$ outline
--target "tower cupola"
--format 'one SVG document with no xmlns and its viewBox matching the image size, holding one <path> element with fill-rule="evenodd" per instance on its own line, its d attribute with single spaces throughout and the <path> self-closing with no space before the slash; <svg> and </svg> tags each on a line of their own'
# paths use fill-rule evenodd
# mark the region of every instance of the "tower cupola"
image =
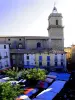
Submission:
<svg viewBox="0 0 75 100">
<path fill-rule="evenodd" d="M 55 5 L 52 11 L 52 13 L 59 13 L 57 11 L 57 7 L 56 9 Z"/>
</svg>

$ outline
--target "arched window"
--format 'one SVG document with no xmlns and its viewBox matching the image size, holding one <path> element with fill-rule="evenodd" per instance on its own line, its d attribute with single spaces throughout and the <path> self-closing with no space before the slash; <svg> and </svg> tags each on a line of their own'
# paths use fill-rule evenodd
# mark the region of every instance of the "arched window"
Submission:
<svg viewBox="0 0 75 100">
<path fill-rule="evenodd" d="M 37 48 L 40 48 L 41 47 L 41 43 L 39 41 L 37 44 Z"/>
<path fill-rule="evenodd" d="M 23 46 L 20 42 L 19 45 L 19 49 L 23 48 Z"/>
</svg>

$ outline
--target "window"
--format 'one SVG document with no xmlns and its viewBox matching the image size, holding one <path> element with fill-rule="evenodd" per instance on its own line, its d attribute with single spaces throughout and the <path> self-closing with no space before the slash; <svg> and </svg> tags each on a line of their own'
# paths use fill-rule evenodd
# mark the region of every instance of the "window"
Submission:
<svg viewBox="0 0 75 100">
<path fill-rule="evenodd" d="M 5 67 L 8 67 L 8 61 L 5 62 Z"/>
<path fill-rule="evenodd" d="M 0 60 L 2 57 L 0 52 L 0 54 Z"/>
<path fill-rule="evenodd" d="M 61 54 L 61 57 L 63 57 L 63 54 Z"/>
<path fill-rule="evenodd" d="M 50 62 L 47 62 L 47 66 L 50 66 Z"/>
<path fill-rule="evenodd" d="M 5 56 L 3 57 L 7 58 L 8 57 L 7 52 L 5 52 Z"/>
<path fill-rule="evenodd" d="M 59 61 L 58 60 L 57 58 L 57 54 L 55 54 L 55 62 Z"/>
<path fill-rule="evenodd" d="M 29 65 L 29 61 L 27 61 L 27 65 Z"/>
<path fill-rule="evenodd" d="M 64 66 L 63 62 L 61 62 L 61 66 Z"/>
<path fill-rule="evenodd" d="M 21 39 L 18 40 L 21 41 Z"/>
<path fill-rule="evenodd" d="M 57 66 L 57 62 L 55 62 L 55 66 Z"/>
<path fill-rule="evenodd" d="M 10 41 L 10 38 L 7 40 Z"/>
<path fill-rule="evenodd" d="M 63 54 L 61 54 L 61 61 L 63 61 Z"/>
<path fill-rule="evenodd" d="M 39 62 L 39 66 L 42 66 L 42 62 Z"/>
<path fill-rule="evenodd" d="M 37 44 L 37 48 L 40 48 L 41 47 L 41 43 L 39 41 Z"/>
<path fill-rule="evenodd" d="M 58 20 L 56 20 L 56 25 L 58 25 Z"/>
<path fill-rule="evenodd" d="M 27 56 L 27 60 L 29 60 L 29 56 Z"/>
<path fill-rule="evenodd" d="M 50 61 L 50 56 L 47 56 L 47 61 Z"/>
<path fill-rule="evenodd" d="M 39 56 L 39 61 L 42 61 L 42 56 Z"/>
<path fill-rule="evenodd" d="M 9 48 L 11 48 L 11 42 L 9 45 Z"/>
<path fill-rule="evenodd" d="M 4 49 L 6 49 L 6 45 L 4 45 Z"/>
<path fill-rule="evenodd" d="M 19 48 L 23 48 L 22 44 L 20 42 L 19 44 Z"/>
</svg>

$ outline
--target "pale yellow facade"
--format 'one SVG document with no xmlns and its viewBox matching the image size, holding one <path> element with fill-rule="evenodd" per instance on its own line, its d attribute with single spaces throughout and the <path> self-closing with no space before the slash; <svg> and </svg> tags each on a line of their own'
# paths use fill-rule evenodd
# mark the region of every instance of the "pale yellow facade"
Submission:
<svg viewBox="0 0 75 100">
<path fill-rule="evenodd" d="M 37 53 L 35 54 L 35 62 L 37 63 L 35 64 L 37 67 L 41 67 L 39 66 L 39 56 L 42 56 L 42 66 L 49 67 L 52 70 L 55 69 L 55 55 L 56 53 L 42 52 L 42 53 Z M 63 56 L 63 59 L 64 59 L 64 69 L 63 70 L 66 70 L 66 57 L 65 57 L 65 54 L 63 54 L 64 56 Z M 50 56 L 50 66 L 47 66 L 47 56 Z M 58 56 L 58 60 L 61 59 L 61 56 L 62 54 L 61 53 L 59 53 L 57 55 Z M 58 66 L 61 66 L 61 63 L 59 64 L 59 62 L 58 62 Z M 61 62 L 61 61 L 60 61 Z"/>
</svg>

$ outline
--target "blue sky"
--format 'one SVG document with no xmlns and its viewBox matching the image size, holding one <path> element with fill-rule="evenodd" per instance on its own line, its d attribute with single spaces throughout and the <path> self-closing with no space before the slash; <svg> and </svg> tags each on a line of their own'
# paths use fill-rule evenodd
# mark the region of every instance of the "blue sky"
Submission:
<svg viewBox="0 0 75 100">
<path fill-rule="evenodd" d="M 17 35 L 22 36 L 20 35 L 27 36 L 48 36 L 48 30 L 47 32 L 48 22 L 48 17 L 49 15 L 52 11 L 54 4 L 54 2 L 56 2 L 56 6 L 59 13 L 62 13 L 63 17 L 64 33 L 65 46 L 69 46 L 73 44 L 75 44 L 75 27 L 74 29 L 75 25 L 74 23 L 75 21 L 75 1 L 73 0 L 0 0 L 0 35 L 3 36 L 13 35 Z"/>
</svg>

